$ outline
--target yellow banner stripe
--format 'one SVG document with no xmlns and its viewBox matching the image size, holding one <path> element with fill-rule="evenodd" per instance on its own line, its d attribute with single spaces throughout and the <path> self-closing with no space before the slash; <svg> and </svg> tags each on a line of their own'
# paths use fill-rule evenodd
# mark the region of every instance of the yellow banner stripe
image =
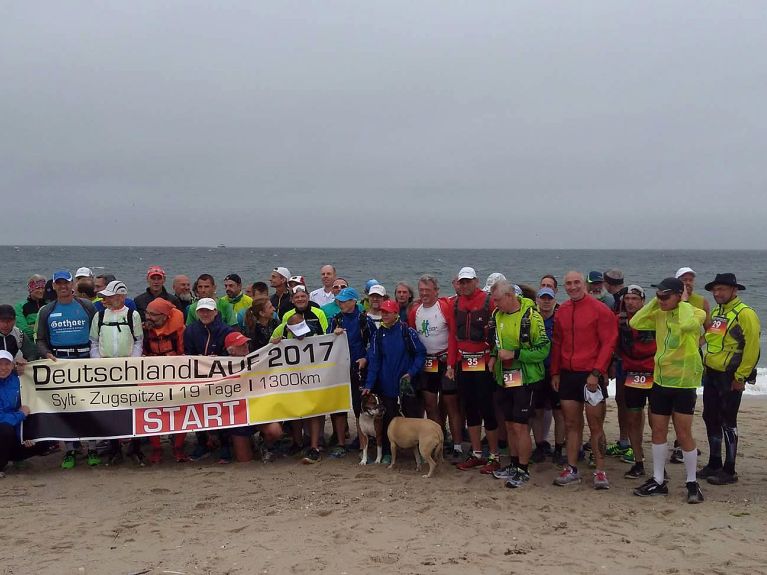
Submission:
<svg viewBox="0 0 767 575">
<path fill-rule="evenodd" d="M 248 411 L 250 424 L 283 420 L 288 420 L 338 412 L 347 412 L 350 408 L 350 388 L 348 384 L 328 388 L 291 393 L 275 394 L 259 397 L 248 398 Z"/>
</svg>

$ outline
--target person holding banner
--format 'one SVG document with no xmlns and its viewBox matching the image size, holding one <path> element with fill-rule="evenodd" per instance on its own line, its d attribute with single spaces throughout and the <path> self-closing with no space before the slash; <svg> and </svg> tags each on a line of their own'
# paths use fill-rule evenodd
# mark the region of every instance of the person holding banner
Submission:
<svg viewBox="0 0 767 575">
<path fill-rule="evenodd" d="M 4 470 L 9 461 L 20 461 L 36 455 L 43 455 L 49 446 L 45 442 L 33 443 L 20 441 L 20 432 L 21 422 L 26 418 L 30 411 L 27 406 L 21 404 L 19 378 L 15 370 L 15 360 L 13 355 L 5 350 L 0 350 L 0 479 L 5 476 Z"/>
</svg>

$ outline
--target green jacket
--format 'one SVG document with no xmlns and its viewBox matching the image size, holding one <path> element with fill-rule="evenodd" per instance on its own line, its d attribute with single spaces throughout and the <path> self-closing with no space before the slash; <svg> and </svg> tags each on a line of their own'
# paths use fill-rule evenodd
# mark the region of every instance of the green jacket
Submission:
<svg viewBox="0 0 767 575">
<path fill-rule="evenodd" d="M 521 370 L 522 376 L 522 383 L 526 385 L 542 381 L 545 376 L 544 360 L 549 356 L 551 343 L 546 333 L 544 320 L 535 308 L 535 304 L 532 300 L 518 296 L 521 306 L 518 311 L 510 314 L 498 310 L 494 311 L 495 335 L 495 344 L 490 354 L 497 358 L 498 349 L 515 351 L 515 357 L 509 365 L 504 366 L 500 358 L 496 360 L 494 368 L 496 383 L 500 386 L 504 386 L 503 370 Z M 529 319 L 529 340 L 523 343 L 521 339 L 523 318 L 526 324 Z"/>
<path fill-rule="evenodd" d="M 701 384 L 703 367 L 699 347 L 699 341 L 701 330 L 706 317 L 705 312 L 686 302 L 680 302 L 677 308 L 668 312 L 661 311 L 657 298 L 653 298 L 629 320 L 629 325 L 636 330 L 655 330 L 657 350 L 655 355 L 654 380 L 659 386 L 678 388 L 698 388 Z"/>
<path fill-rule="evenodd" d="M 760 321 L 754 310 L 742 302 L 741 298 L 737 297 L 725 304 L 717 306 L 711 313 L 711 323 L 705 335 L 706 345 L 706 351 L 704 357 L 705 366 L 717 371 L 733 373 L 733 377 L 739 381 L 746 381 L 750 376 L 758 361 L 760 353 Z"/>
<path fill-rule="evenodd" d="M 234 298 L 230 298 L 227 296 L 218 297 L 217 306 L 218 307 L 218 302 L 222 302 L 231 306 L 232 310 L 230 321 L 224 320 L 224 322 L 231 326 L 236 326 L 238 314 L 241 311 L 245 311 L 252 306 L 252 298 L 245 293 L 241 293 Z M 221 318 L 223 319 L 223 313 Z"/>
<path fill-rule="evenodd" d="M 237 321 L 236 316 L 233 312 L 232 305 L 225 301 L 226 297 L 216 300 L 217 309 L 224 324 L 231 326 L 236 325 Z M 192 303 L 187 309 L 186 325 L 188 326 L 197 321 L 196 304 Z"/>
</svg>

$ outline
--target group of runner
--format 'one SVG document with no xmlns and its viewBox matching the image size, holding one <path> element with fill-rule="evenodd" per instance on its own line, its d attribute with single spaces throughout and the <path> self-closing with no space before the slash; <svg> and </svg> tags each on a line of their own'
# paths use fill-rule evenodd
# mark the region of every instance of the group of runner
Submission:
<svg viewBox="0 0 767 575">
<path fill-rule="evenodd" d="M 745 384 L 755 382 L 760 330 L 759 317 L 738 296 L 745 289 L 731 273 L 718 274 L 705 286 L 717 304 L 712 310 L 704 296 L 694 291 L 696 272 L 687 266 L 652 286 L 654 294 L 626 281 L 620 270 L 565 273 L 563 283 L 567 299 L 557 304 L 559 284 L 554 275 L 544 275 L 537 286 L 517 285 L 498 272 L 490 275 L 482 288 L 474 268 L 462 267 L 452 282 L 452 293 L 442 296 L 437 278 L 425 273 L 414 288 L 401 281 L 391 295 L 377 279 L 367 281 L 361 294 L 329 264 L 320 269 L 321 287 L 310 291 L 304 277 L 277 266 L 267 281 L 245 284 L 236 272 L 223 278 L 224 296 L 216 297 L 216 278 L 204 273 L 193 282 L 184 274 L 174 277 L 169 292 L 164 268 L 153 265 L 147 271 L 147 289 L 131 300 L 126 285 L 110 274 L 94 275 L 90 269 L 57 270 L 50 279 L 34 274 L 27 283 L 28 297 L 14 306 L 0 304 L 0 474 L 8 462 L 55 450 L 55 445 L 20 441 L 19 426 L 30 410 L 21 403 L 18 375 L 28 361 L 41 358 L 57 361 L 75 358 L 192 355 L 242 355 L 283 339 L 334 333 L 349 339 L 352 406 L 358 427 L 363 395 L 376 392 L 385 407 L 384 427 L 397 415 L 432 419 L 449 431 L 444 450 L 462 472 L 476 470 L 518 489 L 530 480 L 530 465 L 549 458 L 563 469 L 552 482 L 560 487 L 582 482 L 582 461 L 593 467 L 593 488 L 609 489 L 605 460 L 612 455 L 632 465 L 624 476 L 635 480 L 647 476 L 643 446 L 646 405 L 652 438 L 652 475 L 633 491 L 637 496 L 667 495 L 668 428 L 673 423 L 676 439 L 670 460 L 685 465 L 688 503 L 704 501 L 698 478 L 718 486 L 736 483 L 737 415 Z M 198 432 L 194 451 L 186 455 L 184 434 L 172 436 L 172 452 L 177 461 L 202 459 L 218 446 L 220 462 L 248 459 L 254 434 L 259 434 L 264 461 L 282 449 L 308 463 L 321 461 L 323 449 L 332 457 L 342 457 L 359 443 L 349 441 L 347 413 L 332 414 L 333 435 L 325 441 L 323 417 L 214 432 Z M 121 440 L 84 442 L 88 465 L 117 464 L 124 458 Z M 697 470 L 698 448 L 691 432 L 698 388 L 702 385 L 709 463 Z M 619 439 L 609 447 L 604 431 L 608 379 L 615 378 Z M 82 446 L 67 441 L 61 468 L 73 469 Z M 140 439 L 131 439 L 127 454 L 142 465 L 146 463 Z M 159 463 L 164 455 L 160 438 L 152 438 L 149 462 Z M 501 465 L 501 449 L 508 451 L 508 464 Z M 384 464 L 391 456 L 384 437 Z M 584 422 L 591 437 L 584 443 Z M 553 444 L 548 440 L 553 421 Z"/>
</svg>

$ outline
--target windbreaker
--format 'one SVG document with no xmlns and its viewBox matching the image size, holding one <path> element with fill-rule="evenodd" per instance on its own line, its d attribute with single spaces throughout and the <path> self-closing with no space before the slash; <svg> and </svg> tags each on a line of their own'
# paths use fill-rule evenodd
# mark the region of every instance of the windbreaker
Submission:
<svg viewBox="0 0 767 575">
<path fill-rule="evenodd" d="M 738 296 L 729 302 L 718 306 L 711 311 L 711 323 L 705 335 L 706 345 L 706 351 L 704 357 L 704 363 L 707 368 L 722 372 L 732 373 L 734 378 L 741 382 L 749 379 L 758 361 L 760 353 L 760 321 L 754 310 L 743 303 Z"/>
<path fill-rule="evenodd" d="M 526 385 L 542 381 L 545 376 L 545 370 L 544 361 L 549 355 L 551 343 L 547 335 L 544 320 L 535 308 L 535 303 L 531 300 L 518 296 L 521 306 L 519 310 L 513 313 L 506 313 L 498 309 L 494 314 L 495 332 L 495 345 L 492 352 L 493 356 L 497 357 L 499 348 L 515 352 L 514 360 L 503 362 L 499 359 L 495 361 L 494 372 L 496 382 L 499 386 L 504 386 L 503 370 L 521 370 L 522 376 L 522 383 Z M 523 343 L 520 339 L 522 318 L 527 315 L 530 321 L 529 341 Z"/>
<path fill-rule="evenodd" d="M 576 301 L 570 299 L 559 306 L 555 315 L 551 359 L 551 375 L 559 375 L 562 370 L 573 372 L 590 372 L 596 369 L 606 375 L 616 346 L 618 332 L 614 314 L 608 306 L 588 295 Z"/>
<path fill-rule="evenodd" d="M 654 382 L 662 387 L 685 388 L 698 388 L 701 384 L 703 367 L 698 345 L 702 326 L 706 317 L 706 313 L 686 302 L 680 302 L 677 308 L 667 312 L 660 310 L 657 298 L 653 298 L 629 320 L 629 325 L 636 330 L 655 330 L 657 350 L 654 361 Z"/>
<path fill-rule="evenodd" d="M 14 369 L 9 376 L 0 380 L 0 423 L 11 425 L 16 429 L 18 435 L 21 423 L 25 418 L 24 413 L 20 411 L 21 402 L 20 395 L 20 380 Z"/>
<path fill-rule="evenodd" d="M 164 325 L 158 328 L 149 328 L 145 331 L 145 335 L 143 341 L 144 356 L 177 356 L 184 355 L 184 334 L 185 328 L 183 312 L 176 308 L 172 308 Z"/>
<path fill-rule="evenodd" d="M 627 323 L 633 315 L 631 316 L 622 311 L 617 317 L 619 332 L 617 353 L 621 360 L 623 372 L 652 373 L 654 369 L 654 357 L 657 349 L 656 345 L 655 332 L 651 330 L 640 331 L 633 328 Z"/>
<path fill-rule="evenodd" d="M 191 324 L 186 326 L 184 333 L 184 349 L 186 355 L 198 355 L 215 356 L 228 355 L 224 343 L 226 336 L 234 330 L 222 321 L 220 315 L 216 315 L 213 321 L 207 326 L 198 320 Z"/>
<path fill-rule="evenodd" d="M 399 396 L 400 388 L 400 380 L 405 374 L 409 374 L 412 380 L 423 368 L 426 354 L 426 349 L 420 340 L 416 331 L 399 321 L 390 327 L 381 324 L 372 338 L 368 354 L 368 369 L 365 387 L 389 398 L 395 398 Z M 409 342 L 405 342 L 405 338 L 409 338 Z"/>
</svg>

